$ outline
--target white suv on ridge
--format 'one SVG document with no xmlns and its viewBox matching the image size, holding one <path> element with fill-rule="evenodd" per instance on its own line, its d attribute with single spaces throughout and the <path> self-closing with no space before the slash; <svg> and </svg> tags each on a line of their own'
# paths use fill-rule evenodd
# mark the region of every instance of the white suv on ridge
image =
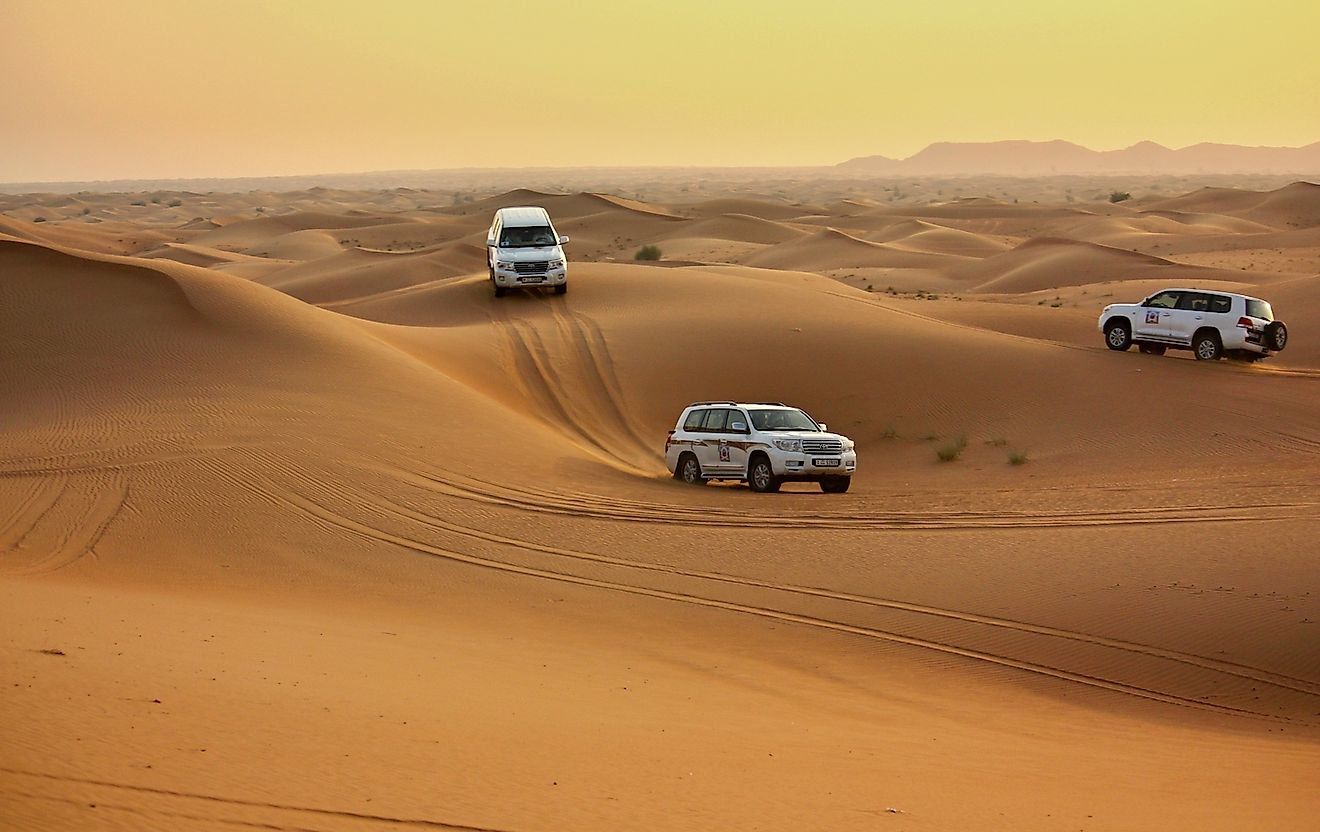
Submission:
<svg viewBox="0 0 1320 832">
<path fill-rule="evenodd" d="M 1161 355 L 1167 348 L 1192 350 L 1197 360 L 1218 360 L 1226 354 L 1251 360 L 1256 360 L 1285 349 L 1289 331 L 1284 323 L 1275 319 L 1270 304 L 1258 298 L 1226 292 L 1194 289 L 1166 289 L 1151 295 L 1139 304 L 1113 304 L 1105 307 L 1099 317 L 1099 327 L 1110 350 L 1126 351 L 1135 343 L 1143 353 Z"/>
<path fill-rule="evenodd" d="M 712 480 L 746 481 L 754 492 L 776 492 L 784 481 L 817 482 L 826 493 L 846 493 L 857 464 L 853 441 L 843 435 L 826 432 L 826 425 L 815 421 L 802 410 L 779 403 L 739 403 L 728 401 L 697 402 L 686 407 L 665 441 L 666 465 L 675 478 L 696 485 Z"/>
<path fill-rule="evenodd" d="M 567 293 L 567 262 L 562 246 L 569 241 L 569 237 L 559 235 L 554 228 L 547 211 L 543 207 L 519 206 L 502 208 L 497 211 L 488 230 L 486 245 L 489 277 L 496 297 L 502 297 L 508 289 L 552 286 L 556 294 Z"/>
</svg>

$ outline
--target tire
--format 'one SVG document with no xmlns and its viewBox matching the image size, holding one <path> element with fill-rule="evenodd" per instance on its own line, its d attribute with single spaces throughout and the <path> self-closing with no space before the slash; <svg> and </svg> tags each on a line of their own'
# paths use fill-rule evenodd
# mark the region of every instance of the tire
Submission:
<svg viewBox="0 0 1320 832">
<path fill-rule="evenodd" d="M 833 477 L 821 480 L 820 485 L 822 492 L 827 493 L 846 493 L 850 488 L 851 477 L 845 476 Z"/>
<path fill-rule="evenodd" d="M 1266 326 L 1264 333 L 1265 346 L 1272 351 L 1281 351 L 1287 346 L 1288 333 L 1286 325 L 1280 321 L 1275 321 Z"/>
<path fill-rule="evenodd" d="M 1150 355 L 1161 356 L 1165 354 L 1167 348 L 1163 345 L 1149 344 L 1140 344 L 1138 348 L 1141 353 Z"/>
<path fill-rule="evenodd" d="M 749 464 L 747 475 L 747 481 L 752 491 L 759 493 L 773 493 L 779 491 L 782 482 L 773 473 L 773 469 L 768 458 L 763 455 L 757 455 Z"/>
<path fill-rule="evenodd" d="M 1115 351 L 1127 351 L 1132 345 L 1131 331 L 1126 321 L 1122 319 L 1116 319 L 1106 324 L 1105 335 L 1105 341 L 1108 348 Z"/>
<path fill-rule="evenodd" d="M 494 295 L 496 298 L 500 298 L 504 297 L 506 292 L 506 288 L 498 285 L 494 285 Z"/>
<path fill-rule="evenodd" d="M 1211 330 L 1199 332 L 1194 338 L 1192 346 L 1196 361 L 1216 361 L 1222 358 L 1224 351 L 1218 333 Z"/>
<path fill-rule="evenodd" d="M 706 481 L 702 476 L 701 468 L 696 456 L 688 451 L 680 456 L 677 465 L 676 476 L 689 485 L 705 485 Z"/>
<path fill-rule="evenodd" d="M 554 293 L 560 295 L 566 294 L 568 290 L 568 286 L 567 282 L 565 282 L 554 286 Z"/>
</svg>

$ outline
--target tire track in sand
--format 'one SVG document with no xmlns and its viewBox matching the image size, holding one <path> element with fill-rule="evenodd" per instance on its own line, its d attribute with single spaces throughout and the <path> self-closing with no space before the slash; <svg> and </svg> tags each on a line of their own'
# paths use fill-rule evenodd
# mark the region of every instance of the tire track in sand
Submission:
<svg viewBox="0 0 1320 832">
<path fill-rule="evenodd" d="M 1289 699 L 1290 713 L 1314 713 L 1320 706 L 1320 684 L 1260 668 L 1155 646 L 997 617 L 815 587 L 784 584 L 715 572 L 684 569 L 547 546 L 464 526 L 405 506 L 376 494 L 364 494 L 299 469 L 284 468 L 281 473 L 294 475 L 290 487 L 267 486 L 261 489 L 309 516 L 320 525 L 330 525 L 364 539 L 393 544 L 419 553 L 501 571 L 738 612 L 915 647 L 1180 706 L 1307 725 L 1312 723 L 1285 714 L 1209 701 L 1210 696 L 1238 696 L 1253 685 L 1270 687 Z M 1030 656 L 1042 652 L 1034 648 L 1052 641 L 1076 644 L 1092 655 L 1074 657 L 1076 666 L 1059 666 L 968 645 L 967 641 L 985 641 L 984 633 L 1005 633 L 1022 642 L 1017 652 Z M 1175 691 L 1101 674 L 1094 669 L 1113 665 L 1117 655 L 1130 655 L 1146 664 L 1183 668 L 1172 675 L 1193 676 Z M 954 635 L 938 638 L 921 634 L 939 620 L 966 630 L 961 644 Z M 879 610 L 894 620 L 886 627 L 855 621 L 859 609 Z M 721 598 L 712 588 L 720 585 L 733 587 L 751 598 Z M 805 601 L 829 610 L 793 610 L 792 605 Z M 533 558 L 532 563 L 508 560 L 508 550 Z M 669 586 L 645 583 L 645 574 L 660 575 Z M 1151 678 L 1168 678 L 1164 672 L 1145 674 Z M 570 568 L 569 563 L 584 564 L 588 570 Z M 451 539 L 436 541 L 437 534 Z"/>
</svg>

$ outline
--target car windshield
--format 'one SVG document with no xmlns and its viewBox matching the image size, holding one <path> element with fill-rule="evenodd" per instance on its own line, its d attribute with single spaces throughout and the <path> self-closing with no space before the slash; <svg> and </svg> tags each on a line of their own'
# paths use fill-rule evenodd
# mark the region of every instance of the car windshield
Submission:
<svg viewBox="0 0 1320 832">
<path fill-rule="evenodd" d="M 1246 302 L 1246 313 L 1250 317 L 1272 322 L 1274 318 L 1270 304 L 1264 301 L 1255 299 L 1248 299 Z"/>
<path fill-rule="evenodd" d="M 507 248 L 528 247 L 538 247 L 555 245 L 557 240 L 553 230 L 548 226 L 526 226 L 524 227 L 504 227 L 501 232 L 499 246 Z"/>
<path fill-rule="evenodd" d="M 806 414 L 801 410 L 790 408 L 783 409 L 759 409 L 750 411 L 750 418 L 755 429 L 760 431 L 797 430 L 815 431 L 819 430 L 817 424 Z"/>
</svg>

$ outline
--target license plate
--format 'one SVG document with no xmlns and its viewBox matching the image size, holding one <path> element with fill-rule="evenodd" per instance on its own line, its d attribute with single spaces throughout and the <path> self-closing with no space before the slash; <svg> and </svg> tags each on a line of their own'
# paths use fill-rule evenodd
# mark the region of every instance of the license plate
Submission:
<svg viewBox="0 0 1320 832">
<path fill-rule="evenodd" d="M 839 459 L 813 459 L 812 462 L 815 467 L 837 467 L 841 464 Z"/>
<path fill-rule="evenodd" d="M 532 277 L 519 277 L 519 282 L 524 283 L 539 283 L 543 282 L 545 278 L 538 276 Z"/>
</svg>

